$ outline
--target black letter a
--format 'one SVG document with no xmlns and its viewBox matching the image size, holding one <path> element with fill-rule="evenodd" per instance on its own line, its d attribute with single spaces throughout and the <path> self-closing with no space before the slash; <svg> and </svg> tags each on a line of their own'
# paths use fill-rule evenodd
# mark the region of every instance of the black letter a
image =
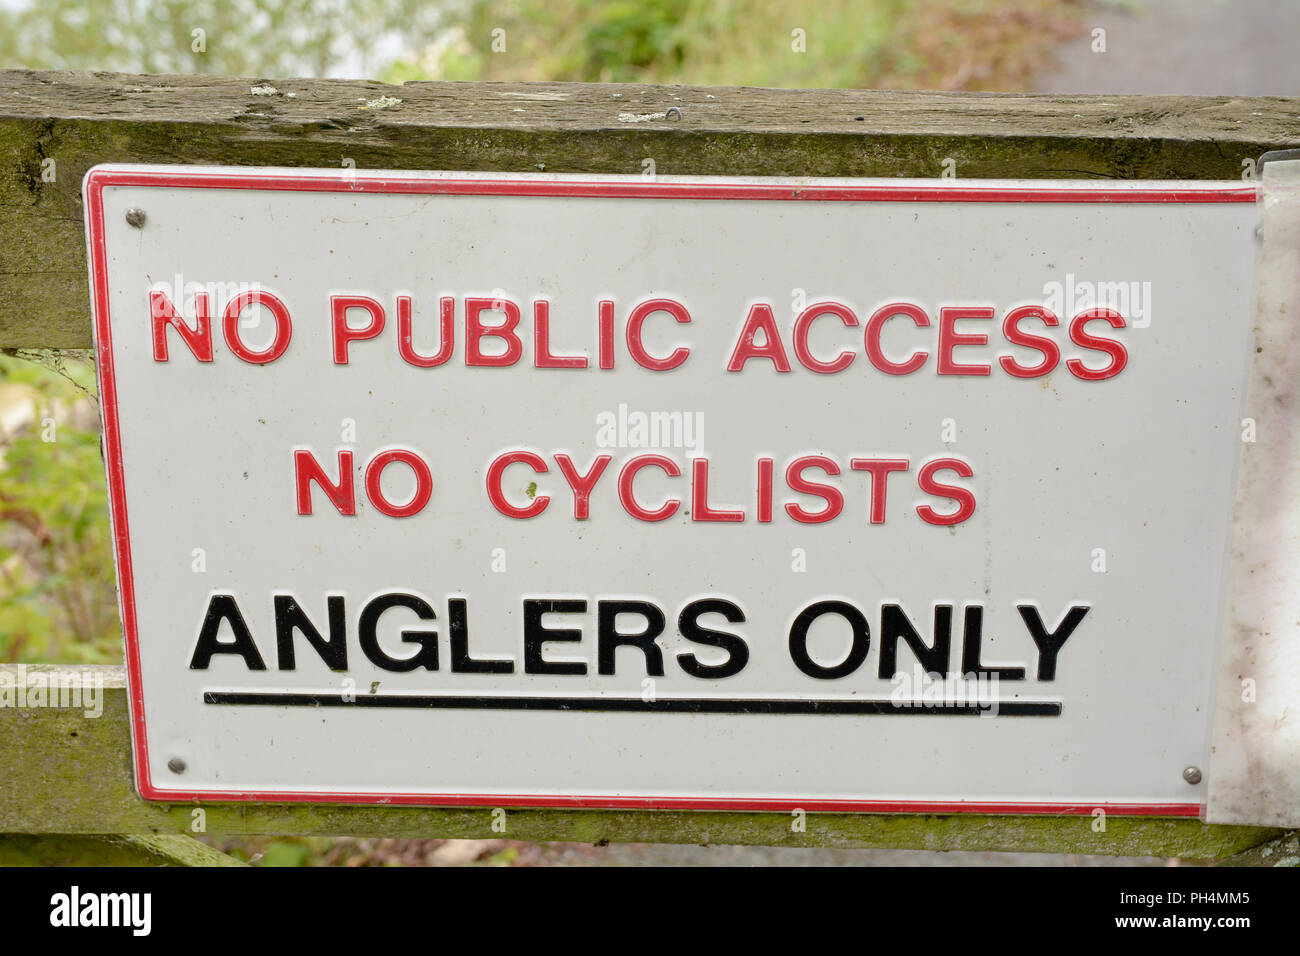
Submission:
<svg viewBox="0 0 1300 956">
<path fill-rule="evenodd" d="M 265 665 L 252 638 L 251 633 L 233 595 L 229 594 L 212 594 L 190 664 L 190 669 L 207 669 L 214 654 L 236 654 L 242 656 L 249 670 L 266 670 Z M 224 642 L 217 640 L 223 621 L 228 621 L 234 636 L 234 641 Z"/>
</svg>

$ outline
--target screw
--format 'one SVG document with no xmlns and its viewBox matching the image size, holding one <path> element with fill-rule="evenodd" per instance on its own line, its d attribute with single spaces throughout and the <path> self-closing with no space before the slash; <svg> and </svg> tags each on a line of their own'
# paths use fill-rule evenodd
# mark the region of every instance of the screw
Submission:
<svg viewBox="0 0 1300 956">
<path fill-rule="evenodd" d="M 1189 766 L 1184 769 L 1182 776 L 1184 780 L 1189 784 L 1194 785 L 1199 784 L 1202 779 L 1202 773 L 1199 767 Z"/>
<path fill-rule="evenodd" d="M 180 774 L 184 772 L 186 768 L 186 764 L 184 760 L 178 757 L 173 757 L 168 761 L 167 766 L 173 773 Z"/>
<path fill-rule="evenodd" d="M 128 224 L 137 229 L 142 228 L 146 219 L 146 214 L 142 209 L 135 207 L 130 207 L 125 214 L 125 219 Z"/>
</svg>

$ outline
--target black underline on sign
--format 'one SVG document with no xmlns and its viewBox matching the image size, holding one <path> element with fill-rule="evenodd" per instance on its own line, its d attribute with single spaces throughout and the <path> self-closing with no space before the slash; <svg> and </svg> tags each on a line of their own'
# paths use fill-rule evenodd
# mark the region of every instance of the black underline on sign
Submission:
<svg viewBox="0 0 1300 956">
<path fill-rule="evenodd" d="M 788 715 L 857 715 L 870 716 L 981 715 L 996 707 L 995 716 L 1061 716 L 1061 701 L 1008 701 L 979 703 L 929 701 L 908 706 L 888 700 L 811 700 L 686 698 L 645 700 L 639 698 L 410 695 L 355 695 L 280 692 L 207 691 L 203 695 L 204 704 L 363 708 L 576 711 L 601 712 Z"/>
</svg>

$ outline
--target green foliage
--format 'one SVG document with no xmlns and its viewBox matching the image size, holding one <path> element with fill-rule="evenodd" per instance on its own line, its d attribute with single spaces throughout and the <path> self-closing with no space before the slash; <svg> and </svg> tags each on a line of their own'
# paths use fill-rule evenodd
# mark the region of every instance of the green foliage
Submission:
<svg viewBox="0 0 1300 956">
<path fill-rule="evenodd" d="M 583 28 L 584 46 L 576 66 L 588 75 L 607 76 L 617 73 L 622 76 L 633 75 L 660 64 L 680 66 L 685 57 L 688 39 L 686 18 L 691 6 L 690 0 L 648 0 L 641 2 L 623 0 L 589 7 L 589 18 Z"/>
<path fill-rule="evenodd" d="M 505 849 L 493 854 L 483 861 L 481 865 L 493 867 L 508 867 L 513 866 L 519 857 L 519 852 L 517 848 L 513 847 L 509 847 Z"/>
<path fill-rule="evenodd" d="M 446 10 L 445 28 L 433 42 L 394 64 L 382 77 L 394 82 L 415 79 L 463 79 L 673 83 L 733 86 L 865 88 L 1024 89 L 1047 48 L 1078 30 L 1079 0 L 824 0 L 814 5 L 785 0 L 518 0 L 510 4 L 481 0 L 467 0 Z"/>
<path fill-rule="evenodd" d="M 86 359 L 61 359 L 47 367 L 8 355 L 0 357 L 0 414 L 16 428 L 0 448 L 0 660 L 69 663 L 117 663 L 122 659 L 104 468 L 100 452 L 97 404 L 91 391 L 94 370 Z"/>
<path fill-rule="evenodd" d="M 426 0 L 26 0 L 16 9 L 0 8 L 0 67 L 93 69 L 133 72 L 219 73 L 257 78 L 357 75 L 401 82 L 417 79 L 595 81 L 786 87 L 1024 89 L 1049 47 L 1078 30 L 1082 0 L 821 0 L 816 5 L 788 0 Z"/>
<path fill-rule="evenodd" d="M 0 67 L 86 69 L 152 73 L 213 73 L 259 77 L 312 76 L 374 72 L 377 51 L 398 37 L 417 45 L 430 41 L 442 17 L 439 5 L 420 0 L 100 0 L 34 0 L 17 9 L 0 9 Z"/>
<path fill-rule="evenodd" d="M 391 79 L 429 78 L 646 82 L 782 86 L 852 86 L 879 73 L 885 47 L 910 0 L 829 0 L 809 7 L 784 0 L 523 0 L 509 5 L 471 0 L 447 17 L 448 33 L 413 61 L 399 61 L 385 77 Z M 795 30 L 803 31 L 805 52 L 796 52 Z"/>
<path fill-rule="evenodd" d="M 256 862 L 260 865 L 266 867 L 301 867 L 306 865 L 312 854 L 312 847 L 299 842 L 277 841 L 270 844 Z"/>
</svg>

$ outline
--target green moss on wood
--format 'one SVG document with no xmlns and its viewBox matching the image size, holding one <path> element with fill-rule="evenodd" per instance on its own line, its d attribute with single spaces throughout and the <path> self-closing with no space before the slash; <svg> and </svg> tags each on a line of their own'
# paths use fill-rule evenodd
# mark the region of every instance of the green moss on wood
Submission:
<svg viewBox="0 0 1300 956">
<path fill-rule="evenodd" d="M 0 866 L 86 867 L 91 866 L 156 866 L 173 867 L 220 866 L 241 866 L 245 864 L 188 836 L 180 835 L 135 836 L 84 834 L 0 834 Z"/>
</svg>

